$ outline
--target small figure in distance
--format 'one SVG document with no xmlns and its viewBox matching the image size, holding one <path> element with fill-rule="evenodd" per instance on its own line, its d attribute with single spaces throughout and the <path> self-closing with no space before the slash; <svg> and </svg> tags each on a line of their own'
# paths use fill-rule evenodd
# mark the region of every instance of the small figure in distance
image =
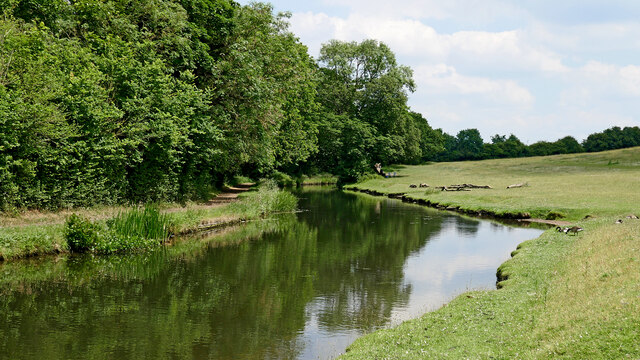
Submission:
<svg viewBox="0 0 640 360">
<path fill-rule="evenodd" d="M 422 183 L 418 186 L 421 188 L 425 188 L 429 187 L 429 185 L 425 183 Z"/>
<path fill-rule="evenodd" d="M 413 184 L 410 184 L 409 187 L 412 188 L 417 188 L 417 185 Z"/>
</svg>

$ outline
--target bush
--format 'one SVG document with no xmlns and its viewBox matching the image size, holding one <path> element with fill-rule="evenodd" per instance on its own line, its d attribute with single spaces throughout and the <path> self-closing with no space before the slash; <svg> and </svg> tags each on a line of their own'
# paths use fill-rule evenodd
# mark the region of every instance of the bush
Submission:
<svg viewBox="0 0 640 360">
<path fill-rule="evenodd" d="M 64 236 L 68 244 L 69 248 L 72 252 L 83 252 L 95 248 L 95 247 L 99 241 L 99 227 L 80 215 L 72 214 L 66 221 L 64 232 Z"/>
<path fill-rule="evenodd" d="M 272 180 L 276 182 L 278 186 L 285 187 L 291 187 L 296 185 L 296 182 L 294 178 L 293 179 L 290 175 L 278 171 L 274 171 L 272 175 Z"/>
</svg>

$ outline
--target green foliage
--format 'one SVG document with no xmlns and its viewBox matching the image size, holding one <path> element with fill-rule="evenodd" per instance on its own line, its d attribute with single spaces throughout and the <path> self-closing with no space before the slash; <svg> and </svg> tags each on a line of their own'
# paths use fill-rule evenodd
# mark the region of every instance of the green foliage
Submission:
<svg viewBox="0 0 640 360">
<path fill-rule="evenodd" d="M 105 254 L 126 252 L 155 247 L 167 238 L 170 226 L 168 216 L 160 213 L 156 206 L 146 206 L 142 208 L 136 208 L 120 214 L 106 222 L 106 226 L 93 222 L 82 216 L 73 214 L 67 219 L 64 230 L 64 236 L 71 251 L 76 252 L 84 252 L 88 251 Z"/>
<path fill-rule="evenodd" d="M 296 185 L 296 181 L 294 178 L 287 174 L 279 171 L 274 171 L 271 176 L 271 180 L 272 179 L 281 187 L 291 187 Z"/>
<path fill-rule="evenodd" d="M 127 253 L 148 249 L 158 246 L 159 242 L 153 239 L 148 239 L 141 236 L 133 235 L 125 236 L 109 231 L 103 234 L 92 250 L 99 254 L 104 254 Z"/>
<path fill-rule="evenodd" d="M 319 62 L 322 77 L 318 91 L 320 100 L 325 110 L 324 119 L 319 122 L 320 135 L 318 140 L 320 165 L 320 169 L 338 174 L 347 181 L 353 180 L 372 167 L 375 162 L 390 163 L 402 162 L 409 163 L 417 163 L 423 160 L 423 154 L 427 154 L 439 147 L 438 143 L 425 119 L 410 112 L 407 103 L 408 92 L 412 92 L 415 87 L 411 69 L 397 64 L 394 54 L 386 44 L 371 40 L 366 40 L 360 43 L 333 40 L 322 47 Z M 326 164 L 326 153 L 331 153 L 335 160 L 334 164 Z M 339 150 L 334 150 L 337 145 Z"/>
<path fill-rule="evenodd" d="M 94 249 L 100 240 L 100 227 L 89 220 L 88 219 L 76 214 L 72 214 L 66 221 L 64 232 L 64 236 L 67 241 L 69 248 L 72 252 L 83 252 Z"/>
<path fill-rule="evenodd" d="M 583 143 L 584 150 L 588 152 L 593 152 L 631 147 L 640 146 L 640 128 L 636 126 L 637 127 L 626 127 L 622 129 L 619 127 L 613 127 L 602 132 L 589 135 Z"/>
<path fill-rule="evenodd" d="M 162 242 L 168 237 L 171 226 L 171 222 L 169 216 L 161 213 L 156 205 L 146 205 L 143 207 L 138 207 L 119 214 L 113 218 L 107 221 L 107 227 L 120 237 L 127 238 L 138 238 L 154 240 Z"/>
</svg>

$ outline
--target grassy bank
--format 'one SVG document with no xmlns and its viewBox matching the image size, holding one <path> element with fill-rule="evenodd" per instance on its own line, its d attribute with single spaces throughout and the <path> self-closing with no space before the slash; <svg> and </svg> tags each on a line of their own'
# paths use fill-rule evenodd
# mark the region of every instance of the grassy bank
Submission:
<svg viewBox="0 0 640 360">
<path fill-rule="evenodd" d="M 158 208 L 156 214 L 148 209 L 136 207 L 107 207 L 48 213 L 30 212 L 20 216 L 0 216 L 0 260 L 8 260 L 39 255 L 71 251 L 68 239 L 68 220 L 75 218 L 74 213 L 86 222 L 75 219 L 75 226 L 82 229 L 73 233 L 94 245 L 87 245 L 86 249 L 102 252 L 120 252 L 162 243 L 168 234 L 181 234 L 200 231 L 266 215 L 275 212 L 292 211 L 296 206 L 296 199 L 290 194 L 281 192 L 273 182 L 266 182 L 256 190 L 239 195 L 239 201 L 228 204 L 205 205 L 201 204 L 188 204 L 183 207 L 178 207 L 174 204 L 165 204 L 154 206 Z M 160 228 L 153 233 L 147 231 L 152 227 Z M 89 239 L 82 237 L 87 230 Z"/>
<path fill-rule="evenodd" d="M 399 166 L 392 169 L 398 173 L 398 177 L 386 179 L 381 177 L 363 182 L 355 186 L 385 193 L 405 193 L 412 198 L 429 200 L 436 203 L 471 210 L 486 210 L 497 214 L 527 212 L 533 217 L 546 218 L 552 212 L 570 220 L 579 220 L 587 215 L 614 216 L 637 211 L 640 198 L 640 147 L 606 152 L 526 158 L 477 161 L 473 162 L 438 163 L 424 166 Z M 490 185 L 494 189 L 479 189 L 455 192 L 435 190 L 435 186 L 446 186 L 463 183 L 479 185 Z M 429 184 L 429 188 L 409 188 L 410 184 Z M 510 184 L 528 184 L 520 188 L 506 189 Z"/>
<path fill-rule="evenodd" d="M 640 148 L 592 154 L 566 155 L 525 159 L 512 159 L 457 163 L 443 163 L 423 166 L 403 167 L 396 170 L 402 178 L 368 180 L 357 187 L 385 193 L 406 192 L 412 197 L 466 209 L 483 209 L 500 213 L 516 213 L 529 212 L 533 216 L 546 217 L 553 212 L 586 229 L 575 237 L 550 230 L 538 238 L 521 244 L 512 258 L 500 267 L 499 272 L 506 279 L 500 283 L 501 289 L 492 291 L 473 291 L 461 295 L 442 308 L 392 329 L 379 331 L 357 340 L 343 357 L 347 359 L 502 358 L 542 359 L 555 358 L 589 359 L 638 358 L 640 354 L 640 220 L 626 219 L 626 215 L 640 212 L 638 186 L 640 182 Z M 467 192 L 439 192 L 408 187 L 412 184 L 428 183 L 431 187 L 465 183 L 491 185 L 494 189 L 477 189 Z M 528 187 L 505 189 L 509 184 L 529 182 Z M 614 224 L 618 218 L 623 218 L 623 224 Z"/>
</svg>

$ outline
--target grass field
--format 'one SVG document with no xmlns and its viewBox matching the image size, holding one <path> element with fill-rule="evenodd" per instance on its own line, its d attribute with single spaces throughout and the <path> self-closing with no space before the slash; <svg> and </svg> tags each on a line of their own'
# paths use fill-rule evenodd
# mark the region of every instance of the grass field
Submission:
<svg viewBox="0 0 640 360">
<path fill-rule="evenodd" d="M 600 153 L 471 162 L 446 163 L 395 168 L 398 178 L 367 180 L 356 187 L 388 193 L 406 192 L 412 197 L 468 209 L 483 209 L 501 213 L 529 212 L 532 216 L 545 217 L 554 211 L 586 229 L 575 237 L 550 230 L 538 238 L 521 244 L 512 259 L 504 263 L 498 271 L 508 279 L 500 282 L 501 290 L 469 292 L 461 295 L 442 308 L 392 329 L 382 330 L 358 339 L 342 358 L 347 359 L 591 359 L 640 359 L 640 220 L 626 219 L 629 214 L 640 215 L 640 147 Z M 411 189 L 408 185 L 421 183 L 438 186 L 466 183 L 492 185 L 493 189 L 477 189 L 467 192 L 438 192 L 422 189 Z M 509 184 L 529 182 L 529 187 L 506 189 Z M 623 219 L 623 224 L 615 224 L 616 219 Z"/>
<path fill-rule="evenodd" d="M 498 214 L 527 212 L 533 217 L 546 218 L 552 211 L 569 220 L 579 220 L 588 215 L 616 216 L 639 211 L 640 197 L 640 147 L 606 152 L 526 158 L 491 160 L 469 162 L 437 163 L 421 166 L 398 166 L 385 169 L 397 172 L 398 177 L 373 179 L 357 184 L 358 188 L 374 190 L 384 193 L 405 193 L 412 198 L 429 200 L 444 205 L 458 206 L 463 209 L 492 211 Z M 494 189 L 475 189 L 471 191 L 451 192 L 432 189 L 437 186 L 446 186 L 463 183 L 479 185 L 490 185 Z M 429 184 L 429 188 L 410 188 L 409 184 Z M 526 183 L 526 187 L 506 189 L 508 185 Z"/>
</svg>

